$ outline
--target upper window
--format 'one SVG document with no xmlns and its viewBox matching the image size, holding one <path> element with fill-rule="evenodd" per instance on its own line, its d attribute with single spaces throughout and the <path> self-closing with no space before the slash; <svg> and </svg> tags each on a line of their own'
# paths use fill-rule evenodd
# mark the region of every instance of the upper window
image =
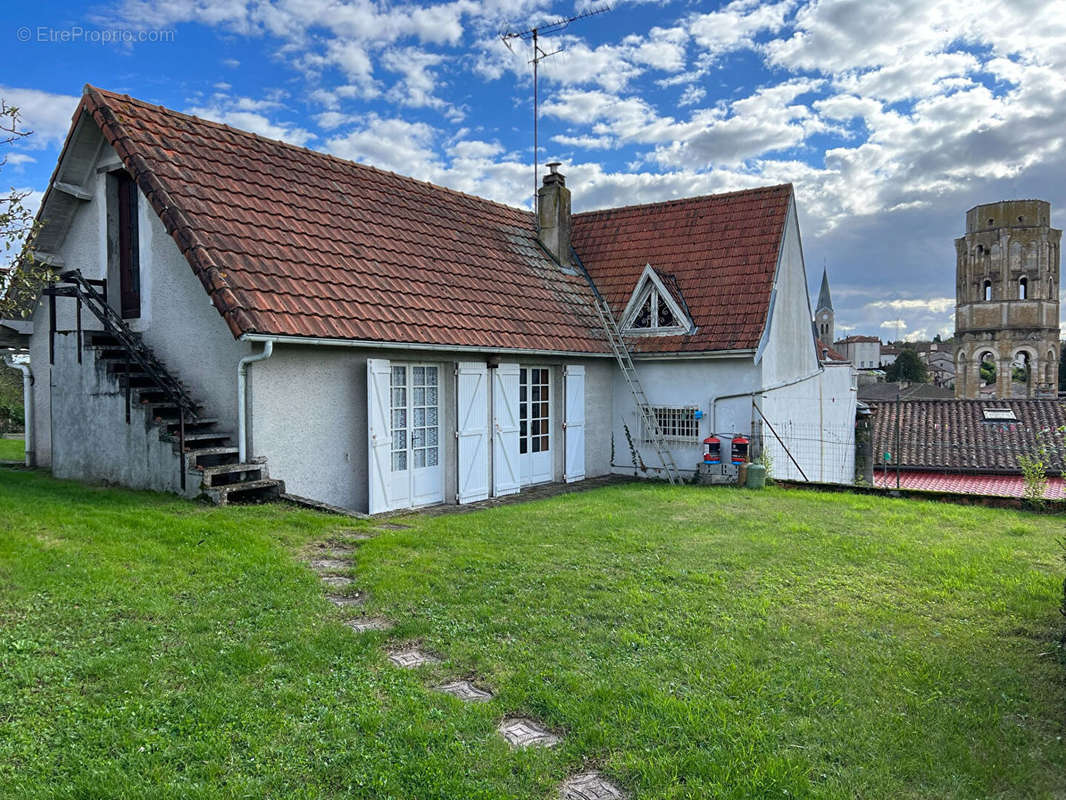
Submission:
<svg viewBox="0 0 1066 800">
<path fill-rule="evenodd" d="M 1027 299 L 1028 282 L 1026 277 L 1020 277 L 1018 284 L 1018 299 Z"/>
<path fill-rule="evenodd" d="M 141 281 L 139 252 L 138 207 L 139 190 L 135 181 L 124 171 L 117 171 L 110 174 L 108 204 L 109 278 L 113 281 L 117 279 L 119 290 L 119 309 L 122 317 L 128 319 L 141 317 Z"/>
<path fill-rule="evenodd" d="M 621 327 L 628 333 L 671 335 L 687 333 L 692 329 L 692 324 L 686 312 L 668 290 L 661 277 L 648 264 L 623 314 Z"/>
<path fill-rule="evenodd" d="M 983 299 L 986 301 L 992 301 L 992 285 L 990 280 L 985 280 L 983 286 Z"/>
</svg>

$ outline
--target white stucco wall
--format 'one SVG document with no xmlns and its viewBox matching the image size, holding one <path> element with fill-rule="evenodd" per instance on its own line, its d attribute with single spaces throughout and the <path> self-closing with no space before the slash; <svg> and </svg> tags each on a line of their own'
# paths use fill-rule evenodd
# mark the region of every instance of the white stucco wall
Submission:
<svg viewBox="0 0 1066 800">
<path fill-rule="evenodd" d="M 692 444 L 670 443 L 671 453 L 678 469 L 684 475 L 694 474 L 703 455 L 702 439 L 714 433 L 723 438 L 723 452 L 728 454 L 729 441 L 734 433 L 750 434 L 751 428 L 751 394 L 758 389 L 760 373 L 750 356 L 725 358 L 638 359 L 634 361 L 639 379 L 650 404 L 654 406 L 696 407 L 703 412 L 697 441 Z M 641 422 L 631 390 L 618 368 L 613 367 L 614 414 L 611 426 L 614 443 L 613 472 L 663 478 L 661 463 L 653 446 L 641 441 Z M 648 472 L 635 471 L 626 433 L 627 426 Z M 740 397 L 724 397 L 743 393 Z"/>
<path fill-rule="evenodd" d="M 811 328 L 812 314 L 808 292 L 798 220 L 794 200 L 789 206 L 774 284 L 774 302 L 769 330 L 765 335 L 767 340 L 762 349 L 760 362 L 762 387 L 770 387 L 812 374 L 819 366 Z"/>
<path fill-rule="evenodd" d="M 367 438 L 367 358 L 379 358 L 401 363 L 437 364 L 441 371 L 442 463 L 444 467 L 444 501 L 453 504 L 457 490 L 455 368 L 458 361 L 484 361 L 483 354 L 382 348 L 375 349 L 323 346 L 314 347 L 278 344 L 271 359 L 251 365 L 249 372 L 249 428 L 251 432 L 250 455 L 267 457 L 271 476 L 284 479 L 288 492 L 363 513 L 368 509 Z M 504 355 L 499 360 L 531 366 L 548 366 L 552 369 L 554 478 L 561 481 L 564 467 L 562 365 L 583 363 L 586 368 L 586 474 L 590 477 L 609 472 L 610 436 L 609 427 L 613 360 Z"/>
</svg>

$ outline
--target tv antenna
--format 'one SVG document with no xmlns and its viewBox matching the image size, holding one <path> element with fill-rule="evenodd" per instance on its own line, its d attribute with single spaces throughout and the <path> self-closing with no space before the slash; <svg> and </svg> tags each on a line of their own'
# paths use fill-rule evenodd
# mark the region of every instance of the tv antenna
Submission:
<svg viewBox="0 0 1066 800">
<path fill-rule="evenodd" d="M 599 7 L 587 9 L 579 14 L 549 22 L 521 31 L 510 31 L 500 32 L 501 39 L 511 52 L 515 52 L 512 44 L 513 40 L 531 41 L 532 55 L 530 62 L 533 66 L 533 92 L 534 96 L 533 119 L 533 209 L 536 214 L 537 207 L 539 143 L 538 138 L 539 103 L 538 81 L 540 61 L 563 51 L 561 47 L 548 53 L 539 45 L 539 37 L 544 34 L 556 33 L 565 29 L 574 22 L 611 11 L 610 4 Z"/>
</svg>

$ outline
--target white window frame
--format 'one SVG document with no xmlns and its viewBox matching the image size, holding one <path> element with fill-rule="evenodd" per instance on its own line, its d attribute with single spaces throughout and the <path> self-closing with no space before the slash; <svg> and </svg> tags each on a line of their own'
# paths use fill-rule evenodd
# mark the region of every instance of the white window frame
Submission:
<svg viewBox="0 0 1066 800">
<path fill-rule="evenodd" d="M 699 407 L 693 405 L 689 406 L 652 406 L 650 409 L 657 419 L 664 441 L 678 444 L 697 445 L 703 443 L 700 434 L 700 421 L 696 413 Z M 642 440 L 646 443 L 652 441 L 652 432 L 646 430 L 642 422 Z"/>
<path fill-rule="evenodd" d="M 634 291 L 622 314 L 620 328 L 627 335 L 652 336 L 661 336 L 687 334 L 694 332 L 694 326 L 690 317 L 675 300 L 651 264 L 646 264 Z M 649 295 L 652 299 L 651 314 L 651 326 L 647 328 L 635 328 L 634 323 Z M 659 303 L 665 303 L 677 324 L 673 326 L 663 327 L 658 326 L 658 317 Z"/>
</svg>

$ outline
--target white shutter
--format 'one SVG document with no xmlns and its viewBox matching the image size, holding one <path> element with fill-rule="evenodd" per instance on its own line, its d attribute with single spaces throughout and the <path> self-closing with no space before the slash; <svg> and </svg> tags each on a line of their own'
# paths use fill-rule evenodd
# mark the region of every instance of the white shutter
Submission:
<svg viewBox="0 0 1066 800">
<path fill-rule="evenodd" d="M 374 514 L 390 510 L 391 456 L 391 426 L 390 422 L 391 400 L 391 373 L 389 360 L 368 359 L 367 364 L 368 455 L 369 513 Z"/>
<path fill-rule="evenodd" d="M 493 495 L 500 496 L 517 493 L 520 487 L 519 460 L 519 365 L 514 363 L 503 363 L 493 370 Z"/>
<path fill-rule="evenodd" d="M 565 451 L 564 481 L 574 482 L 585 478 L 586 467 L 585 462 L 585 367 L 570 365 L 565 368 L 565 403 L 564 410 L 565 414 L 564 429 Z"/>
<path fill-rule="evenodd" d="M 478 362 L 460 362 L 458 367 L 457 401 L 458 503 L 468 503 L 487 499 L 489 494 L 488 477 L 488 419 L 487 364 Z"/>
</svg>

